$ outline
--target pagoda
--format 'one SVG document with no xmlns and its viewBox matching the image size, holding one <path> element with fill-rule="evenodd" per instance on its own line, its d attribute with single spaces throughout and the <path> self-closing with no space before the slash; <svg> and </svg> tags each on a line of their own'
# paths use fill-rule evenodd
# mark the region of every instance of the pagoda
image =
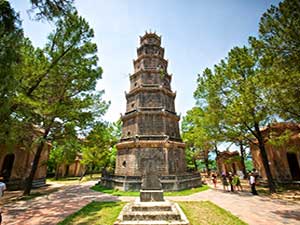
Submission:
<svg viewBox="0 0 300 225">
<path fill-rule="evenodd" d="M 201 180 L 199 174 L 195 174 L 187 173 L 186 169 L 185 154 L 185 145 L 180 137 L 179 124 L 180 117 L 176 114 L 174 102 L 177 93 L 172 91 L 171 86 L 172 75 L 167 72 L 168 62 L 164 57 L 164 49 L 161 45 L 161 37 L 154 33 L 147 33 L 140 38 L 140 47 L 137 48 L 137 59 L 133 61 L 134 69 L 134 73 L 130 75 L 130 91 L 125 93 L 127 102 L 125 115 L 121 115 L 122 125 L 122 136 L 119 143 L 116 145 L 117 151 L 115 174 L 101 179 L 104 185 L 109 186 L 123 190 L 139 190 L 141 185 L 141 180 L 146 171 L 150 170 L 158 174 L 164 190 L 178 190 L 201 185 Z"/>
</svg>

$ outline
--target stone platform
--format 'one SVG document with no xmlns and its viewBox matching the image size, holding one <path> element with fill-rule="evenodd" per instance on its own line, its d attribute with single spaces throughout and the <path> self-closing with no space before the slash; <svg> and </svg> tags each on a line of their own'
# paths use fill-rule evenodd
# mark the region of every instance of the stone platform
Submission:
<svg viewBox="0 0 300 225">
<path fill-rule="evenodd" d="M 162 185 L 162 189 L 165 191 L 177 191 L 192 188 L 198 187 L 202 185 L 201 177 L 199 173 L 184 173 L 186 174 L 176 175 L 160 176 L 160 181 Z M 100 182 L 99 183 L 103 186 L 120 190 L 125 191 L 131 190 L 135 191 L 139 191 L 141 188 L 142 178 L 139 176 L 125 176 L 107 175 L 109 176 L 102 177 Z"/>
<path fill-rule="evenodd" d="M 183 212 L 177 203 L 173 203 L 168 201 L 158 202 L 140 202 L 140 200 L 136 200 L 136 201 L 132 203 L 128 203 L 123 209 L 114 225 L 188 225 L 190 224 Z"/>
</svg>

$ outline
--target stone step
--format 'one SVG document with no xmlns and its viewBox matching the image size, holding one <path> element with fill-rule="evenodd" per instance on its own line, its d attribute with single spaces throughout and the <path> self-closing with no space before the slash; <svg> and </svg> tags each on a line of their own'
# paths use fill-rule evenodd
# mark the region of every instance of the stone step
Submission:
<svg viewBox="0 0 300 225">
<path fill-rule="evenodd" d="M 137 221 L 142 220 L 146 221 L 165 220 L 181 220 L 181 217 L 179 213 L 178 212 L 168 211 L 165 212 L 161 211 L 153 211 L 148 212 L 142 211 L 144 212 L 128 212 L 123 215 L 123 220 L 126 221 L 133 221 L 131 220 Z"/>
<path fill-rule="evenodd" d="M 163 220 L 159 220 L 157 221 L 129 221 L 115 222 L 114 225 L 189 225 L 189 222 L 183 221 L 169 221 Z"/>
<path fill-rule="evenodd" d="M 134 202 L 126 204 L 122 210 L 116 221 L 113 225 L 189 225 L 189 222 L 177 203 L 173 203 L 168 201 L 160 202 L 141 202 L 138 200 Z"/>
<path fill-rule="evenodd" d="M 142 206 L 132 206 L 132 210 L 133 212 L 138 211 L 165 211 L 163 212 L 168 211 L 172 211 L 172 207 L 169 205 L 164 206 L 154 205 L 155 206 L 147 205 L 149 206 L 146 205 Z"/>
</svg>

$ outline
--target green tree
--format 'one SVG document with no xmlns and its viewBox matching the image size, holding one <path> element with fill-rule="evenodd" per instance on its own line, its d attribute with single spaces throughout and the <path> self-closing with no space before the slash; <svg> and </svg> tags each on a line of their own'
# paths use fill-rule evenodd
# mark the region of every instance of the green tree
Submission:
<svg viewBox="0 0 300 225">
<path fill-rule="evenodd" d="M 22 104 L 31 111 L 26 111 L 26 121 L 39 126 L 44 131 L 42 137 L 39 137 L 39 143 L 35 155 L 32 167 L 24 192 L 25 196 L 30 193 L 32 182 L 44 144 L 46 140 L 54 140 L 56 134 L 59 134 L 70 122 L 78 131 L 86 129 L 93 121 L 99 119 L 107 109 L 107 104 L 101 99 L 102 91 L 98 92 L 95 89 L 97 80 L 101 78 L 102 69 L 97 65 L 98 60 L 96 44 L 92 43 L 93 31 L 84 19 L 74 12 L 57 21 L 55 31 L 49 35 L 48 42 L 43 50 L 37 49 L 35 53 L 40 56 L 33 59 L 38 59 L 31 73 L 24 74 L 22 82 L 24 92 L 20 93 L 20 98 L 22 98 Z M 29 66 L 26 69 L 31 71 Z"/>
<path fill-rule="evenodd" d="M 96 123 L 92 130 L 88 135 L 84 141 L 84 145 L 82 149 L 82 162 L 91 173 L 95 169 L 103 171 L 106 170 L 113 170 L 114 166 L 116 150 L 114 146 L 119 139 L 120 131 L 120 122 L 111 124 L 103 123 Z"/>
<path fill-rule="evenodd" d="M 38 20 L 44 20 L 42 19 L 52 20 L 56 18 L 67 15 L 70 12 L 74 10 L 74 5 L 73 7 L 74 0 L 30 0 L 32 6 L 30 10 L 30 11 L 35 14 L 35 18 Z"/>
<path fill-rule="evenodd" d="M 209 162 L 208 156 L 209 152 L 214 150 L 217 154 L 218 152 L 217 146 L 220 140 L 220 136 L 216 126 L 214 126 L 212 119 L 208 113 L 199 107 L 195 107 L 188 111 L 186 116 L 183 118 L 182 125 L 182 136 L 184 141 L 187 145 L 187 151 L 188 160 L 191 160 L 191 162 L 187 161 L 191 168 L 197 168 L 197 160 L 203 160 L 205 164 L 208 174 L 210 173 Z"/>
<path fill-rule="evenodd" d="M 75 123 L 70 122 L 64 125 L 64 129 L 59 129 L 59 131 L 55 133 L 55 137 L 53 137 L 53 143 L 48 162 L 48 171 L 55 171 L 55 177 L 57 180 L 60 176 L 59 171 L 60 166 L 67 166 L 75 162 L 75 160 L 79 153 L 82 145 L 82 141 L 77 136 L 76 128 Z"/>
<path fill-rule="evenodd" d="M 12 118 L 11 115 L 12 110 L 11 110 L 17 90 L 18 86 L 17 73 L 19 73 L 19 64 L 21 60 L 21 55 L 20 50 L 22 46 L 23 38 L 23 31 L 21 27 L 21 22 L 18 15 L 11 6 L 9 2 L 4 0 L 0 0 L 0 140 L 1 144 L 9 142 L 6 140 L 12 140 L 11 136 L 16 136 L 12 135 L 11 128 L 17 121 Z"/>
<path fill-rule="evenodd" d="M 214 67 L 214 71 L 207 69 L 204 71 L 203 75 L 198 77 L 198 86 L 195 95 L 198 101 L 210 108 L 217 109 L 218 113 L 223 111 L 221 121 L 223 129 L 234 127 L 244 127 L 245 133 L 241 133 L 244 138 L 258 145 L 261 154 L 264 167 L 267 175 L 270 192 L 276 192 L 275 187 L 271 173 L 265 148 L 265 141 L 260 129 L 263 126 L 268 122 L 271 115 L 264 97 L 264 90 L 261 86 L 261 73 L 258 57 L 251 48 L 242 47 L 242 48 L 234 47 L 229 53 L 227 58 Z"/>
<path fill-rule="evenodd" d="M 300 90 L 300 63 L 300 37 L 300 5 L 299 0 L 284 0 L 277 6 L 272 6 L 262 15 L 259 26 L 259 39 L 250 38 L 252 45 L 260 55 L 260 62 L 263 68 L 264 75 L 262 81 L 264 84 L 266 92 L 266 96 L 269 100 L 270 106 L 281 118 L 298 122 L 300 122 L 300 106 L 299 102 Z"/>
</svg>

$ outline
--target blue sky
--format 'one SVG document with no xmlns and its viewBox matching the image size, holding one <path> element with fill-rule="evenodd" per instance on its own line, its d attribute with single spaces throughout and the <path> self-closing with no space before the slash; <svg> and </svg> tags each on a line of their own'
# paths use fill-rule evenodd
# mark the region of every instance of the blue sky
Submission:
<svg viewBox="0 0 300 225">
<path fill-rule="evenodd" d="M 144 34 L 146 30 L 152 30 L 162 36 L 162 44 L 165 49 L 165 58 L 169 60 L 168 72 L 173 74 L 172 89 L 177 92 L 175 104 L 178 114 L 185 115 L 186 111 L 194 106 L 193 92 L 196 88 L 197 74 L 201 73 L 207 67 L 211 68 L 223 58 L 224 58 L 232 47 L 245 45 L 249 36 L 256 36 L 260 17 L 272 4 L 277 5 L 280 1 L 261 0 L 159 0 L 75 0 L 75 4 L 79 12 L 89 23 L 95 32 L 94 40 L 98 46 L 99 63 L 104 71 L 102 80 L 98 82 L 97 89 L 105 89 L 105 99 L 111 101 L 111 105 L 104 119 L 115 122 L 125 110 L 125 97 L 124 92 L 129 90 L 129 73 L 133 73 L 133 65 L 132 61 L 136 56 L 136 49 L 139 43 L 139 36 Z M 26 11 L 30 8 L 29 0 L 12 0 L 11 2 L 16 11 L 20 12 L 26 37 L 30 37 L 34 45 L 41 47 L 45 44 L 47 36 L 54 27 L 48 22 L 38 22 L 30 20 Z"/>
</svg>

